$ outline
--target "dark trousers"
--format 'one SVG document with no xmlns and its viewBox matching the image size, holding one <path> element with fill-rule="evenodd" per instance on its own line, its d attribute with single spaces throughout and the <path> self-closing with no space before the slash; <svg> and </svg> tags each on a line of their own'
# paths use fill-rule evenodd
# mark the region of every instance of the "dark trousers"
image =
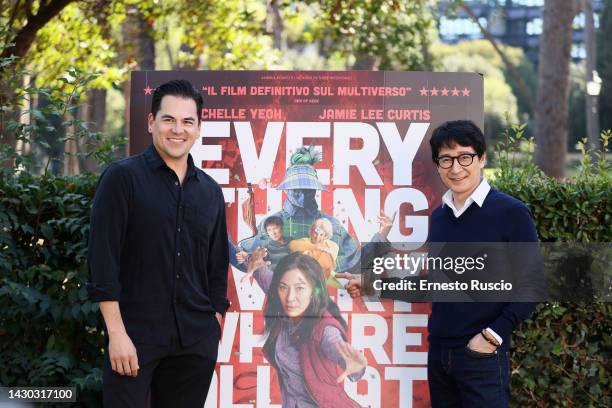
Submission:
<svg viewBox="0 0 612 408">
<path fill-rule="evenodd" d="M 479 353 L 466 348 L 448 349 L 430 346 L 428 357 L 428 379 L 432 408 L 449 408 L 453 407 L 470 408 L 486 407 L 491 408 L 507 408 L 510 394 L 509 377 L 509 352 L 499 350 L 493 353 Z"/>
<path fill-rule="evenodd" d="M 124 376 L 112 371 L 109 357 L 107 352 L 103 373 L 103 391 L 104 407 L 111 408 L 145 408 L 149 399 L 151 408 L 202 408 L 204 404 L 216 363 L 220 334 L 220 329 L 215 317 L 211 314 L 210 323 L 210 329 L 205 337 L 194 344 L 183 347 L 180 343 L 176 327 L 170 328 L 175 331 L 170 344 L 165 346 L 141 344 L 135 343 L 140 368 L 137 377 Z"/>
</svg>

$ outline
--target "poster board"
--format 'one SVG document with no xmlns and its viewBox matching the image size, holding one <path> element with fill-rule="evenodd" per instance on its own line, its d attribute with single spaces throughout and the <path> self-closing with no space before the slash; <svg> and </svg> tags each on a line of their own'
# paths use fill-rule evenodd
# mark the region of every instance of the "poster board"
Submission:
<svg viewBox="0 0 612 408">
<path fill-rule="evenodd" d="M 277 188 L 285 179 L 292 155 L 301 147 L 313 146 L 321 155 L 321 161 L 315 164 L 316 176 L 325 188 L 316 193 L 316 209 L 333 221 L 334 227 L 355 243 L 354 247 L 341 247 L 336 272 L 351 269 L 358 258 L 347 252 L 356 251 L 379 230 L 376 218 L 380 211 L 397 216 L 388 238 L 391 242 L 423 243 L 427 238 L 429 217 L 444 191 L 432 162 L 428 141 L 434 128 L 447 120 L 470 119 L 483 128 L 483 78 L 479 74 L 369 71 L 335 72 L 311 71 L 142 71 L 132 73 L 131 90 L 129 155 L 140 153 L 151 143 L 146 124 L 154 88 L 172 79 L 188 79 L 199 89 L 204 99 L 200 137 L 191 150 L 195 163 L 215 179 L 222 187 L 226 203 L 228 232 L 232 242 L 238 246 L 254 234 L 245 212 L 253 212 L 261 234 L 265 218 L 280 212 L 288 198 L 287 191 Z M 327 290 L 348 324 L 347 341 L 356 349 L 363 350 L 368 364 L 360 380 L 343 382 L 346 394 L 360 405 L 375 407 L 429 407 L 426 377 L 428 304 L 414 304 L 397 301 L 367 302 L 351 299 L 345 290 L 331 285 Z M 205 408 L 224 407 L 240 408 L 281 407 L 278 373 L 263 356 L 265 293 L 254 279 L 242 281 L 244 274 L 239 267 L 230 266 L 228 297 L 232 304 L 226 316 L 216 370 Z"/>
</svg>

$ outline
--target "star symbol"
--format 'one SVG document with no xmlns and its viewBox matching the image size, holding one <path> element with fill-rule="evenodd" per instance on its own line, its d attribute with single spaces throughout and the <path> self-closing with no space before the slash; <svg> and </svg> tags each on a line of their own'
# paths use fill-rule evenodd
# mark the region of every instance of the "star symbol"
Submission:
<svg viewBox="0 0 612 408">
<path fill-rule="evenodd" d="M 449 91 L 446 87 L 441 90 L 442 96 L 448 96 L 449 92 Z"/>
<path fill-rule="evenodd" d="M 145 95 L 151 95 L 153 90 L 154 90 L 154 88 L 150 88 L 148 84 L 146 88 L 144 88 Z"/>
<path fill-rule="evenodd" d="M 424 87 L 420 89 L 420 96 L 427 96 L 428 94 L 428 89 Z"/>
<path fill-rule="evenodd" d="M 430 92 L 431 96 L 437 96 L 439 91 L 436 87 L 432 88 Z"/>
<path fill-rule="evenodd" d="M 463 96 L 470 96 L 470 92 L 472 91 L 468 90 L 470 89 L 464 88 L 462 91 Z"/>
<path fill-rule="evenodd" d="M 454 96 L 459 96 L 459 91 L 455 86 L 451 91 L 451 95 Z"/>
</svg>

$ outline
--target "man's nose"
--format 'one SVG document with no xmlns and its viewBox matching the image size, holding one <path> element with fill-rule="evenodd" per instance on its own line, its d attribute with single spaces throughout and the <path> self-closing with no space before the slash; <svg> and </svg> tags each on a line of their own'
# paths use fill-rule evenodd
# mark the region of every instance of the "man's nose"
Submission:
<svg viewBox="0 0 612 408">
<path fill-rule="evenodd" d="M 178 134 L 183 132 L 183 126 L 180 122 L 176 122 L 172 128 L 173 133 L 174 133 Z"/>
<path fill-rule="evenodd" d="M 453 160 L 453 165 L 452 163 L 451 171 L 455 172 L 461 170 L 463 168 L 459 163 L 459 162 L 458 158 L 457 158 Z"/>
</svg>

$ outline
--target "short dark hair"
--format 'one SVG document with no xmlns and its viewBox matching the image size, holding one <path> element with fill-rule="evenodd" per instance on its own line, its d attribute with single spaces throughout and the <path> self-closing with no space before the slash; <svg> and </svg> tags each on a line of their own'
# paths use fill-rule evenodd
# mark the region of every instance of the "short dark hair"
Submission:
<svg viewBox="0 0 612 408">
<path fill-rule="evenodd" d="M 486 150 L 486 144 L 484 136 L 480 128 L 470 120 L 455 120 L 443 123 L 434 130 L 430 140 L 432 159 L 435 162 L 438 157 L 440 149 L 444 146 L 452 148 L 457 144 L 463 146 L 473 147 L 479 158 L 482 157 Z"/>
<path fill-rule="evenodd" d="M 271 225 L 276 225 L 280 227 L 284 226 L 283 225 L 283 220 L 278 216 L 269 216 L 264 222 L 264 229 L 268 229 L 266 228 Z"/>
<path fill-rule="evenodd" d="M 194 100 L 196 107 L 198 123 L 201 121 L 201 115 L 203 100 L 199 91 L 194 87 L 192 83 L 186 80 L 172 80 L 157 87 L 153 93 L 151 108 L 151 112 L 154 118 L 161 107 L 161 102 L 164 96 L 169 95 Z"/>
</svg>

